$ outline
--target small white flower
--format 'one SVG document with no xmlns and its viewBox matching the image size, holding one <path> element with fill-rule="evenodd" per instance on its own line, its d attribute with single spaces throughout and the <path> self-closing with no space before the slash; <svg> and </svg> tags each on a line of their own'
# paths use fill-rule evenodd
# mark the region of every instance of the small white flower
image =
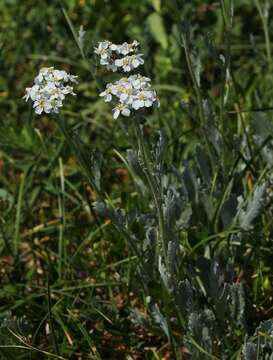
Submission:
<svg viewBox="0 0 273 360">
<path fill-rule="evenodd" d="M 135 39 L 132 44 L 129 44 L 126 42 L 118 46 L 117 47 L 116 51 L 120 54 L 125 55 L 129 55 L 127 54 L 135 52 L 137 47 L 138 47 L 139 44 Z"/>
<path fill-rule="evenodd" d="M 46 113 L 50 113 L 52 109 L 52 105 L 44 99 L 39 99 L 35 101 L 33 106 L 35 109 L 35 113 L 40 115 L 43 111 Z"/>
<path fill-rule="evenodd" d="M 119 47 L 119 46 L 115 44 L 111 44 L 110 46 L 110 50 L 113 51 L 117 51 Z"/>
<path fill-rule="evenodd" d="M 129 72 L 133 70 L 139 66 L 140 65 L 144 64 L 144 61 L 141 56 L 143 55 L 141 54 L 136 54 L 138 55 L 125 56 L 124 58 L 115 60 L 115 65 L 118 67 L 122 67 L 124 72 Z"/>
<path fill-rule="evenodd" d="M 112 100 L 112 96 L 111 91 L 112 91 L 111 87 L 107 87 L 109 88 L 99 94 L 99 96 L 104 97 L 104 101 L 106 102 L 110 102 Z"/>
<path fill-rule="evenodd" d="M 108 41 L 102 41 L 104 42 L 99 42 L 98 47 L 94 47 L 94 52 L 102 57 L 104 56 L 106 56 L 104 55 L 108 53 L 108 50 L 111 45 L 112 44 Z"/>
<path fill-rule="evenodd" d="M 150 83 L 151 79 L 147 77 L 144 77 L 139 74 L 135 75 L 132 75 L 128 78 L 133 87 L 138 90 L 142 90 L 147 88 L 151 86 Z"/>
<path fill-rule="evenodd" d="M 34 101 L 35 99 L 40 97 L 41 95 L 40 87 L 37 85 L 35 85 L 30 88 L 26 88 L 26 95 L 22 98 L 25 99 L 27 102 L 29 98 Z"/>
<path fill-rule="evenodd" d="M 119 46 L 118 51 L 120 54 L 124 55 L 128 55 L 130 52 L 130 45 L 126 42 L 124 43 L 123 44 Z"/>
<path fill-rule="evenodd" d="M 131 112 L 130 109 L 123 104 L 118 104 L 113 110 L 113 118 L 116 119 L 118 118 L 121 113 L 124 116 L 129 117 Z"/>
<path fill-rule="evenodd" d="M 142 58 L 143 54 L 139 54 L 135 55 L 132 55 L 131 58 L 132 64 L 134 68 L 136 68 L 140 65 L 143 65 L 144 64 L 144 60 Z"/>
<path fill-rule="evenodd" d="M 137 110 L 143 107 L 150 107 L 155 103 L 157 102 L 156 93 L 153 91 L 148 90 L 144 90 L 140 92 L 134 97 L 134 100 L 132 104 L 132 107 L 136 110 Z"/>
<path fill-rule="evenodd" d="M 59 70 L 53 70 L 53 75 L 52 73 L 54 80 L 59 81 L 63 80 L 66 81 L 67 81 L 68 77 L 68 75 L 65 71 Z"/>
</svg>

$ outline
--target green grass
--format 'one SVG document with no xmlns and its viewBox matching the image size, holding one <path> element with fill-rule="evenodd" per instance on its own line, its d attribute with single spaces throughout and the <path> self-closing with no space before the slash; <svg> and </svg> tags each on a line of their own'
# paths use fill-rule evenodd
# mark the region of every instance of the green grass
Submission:
<svg viewBox="0 0 273 360">
<path fill-rule="evenodd" d="M 188 2 L 151 0 L 75 1 L 4 0 L 0 4 L 1 21 L 0 94 L 0 329 L 0 359 L 175 359 L 162 319 L 154 306 L 158 304 L 162 314 L 170 314 L 171 337 L 176 344 L 183 359 L 239 359 L 245 335 L 252 336 L 259 323 L 272 318 L 272 240 L 273 236 L 272 217 L 273 175 L 272 170 L 273 106 L 272 87 L 273 83 L 272 42 L 273 34 L 272 7 L 267 17 L 264 0 L 239 0 L 235 2 L 233 20 L 230 13 L 229 0 L 206 5 L 198 0 Z M 219 261 L 224 283 L 242 285 L 245 296 L 245 318 L 239 321 L 239 314 L 234 310 L 236 325 L 223 336 L 224 355 L 215 344 L 211 354 L 193 333 L 187 333 L 187 341 L 191 343 L 186 350 L 183 328 L 176 322 L 171 299 L 161 280 L 150 282 L 144 289 L 139 278 L 140 261 L 130 243 L 121 236 L 110 219 L 99 216 L 94 207 L 99 198 L 82 168 L 77 149 L 73 149 L 53 119 L 48 116 L 34 116 L 31 106 L 23 101 L 24 89 L 29 86 L 42 66 L 54 66 L 79 75 L 77 97 L 67 102 L 61 113 L 67 130 L 76 130 L 78 142 L 88 160 L 97 148 L 102 156 L 101 183 L 108 203 L 132 213 L 137 208 L 146 216 L 151 212 L 151 197 L 141 195 L 139 183 L 134 184 L 134 174 L 125 156 L 132 142 L 117 121 L 113 121 L 110 107 L 98 96 L 100 87 L 111 81 L 111 76 L 94 66 L 93 45 L 103 38 L 119 43 L 136 39 L 140 42 L 145 61 L 144 73 L 151 78 L 161 100 L 161 107 L 147 117 L 144 135 L 150 146 L 155 142 L 158 130 L 164 127 L 168 140 L 164 165 L 172 182 L 176 181 L 170 165 L 180 170 L 186 163 L 190 166 L 187 181 L 192 212 L 191 219 L 186 226 L 187 213 L 178 225 L 179 242 L 184 251 L 179 274 L 195 284 L 198 294 L 198 307 L 215 310 L 212 284 L 206 287 L 206 276 L 212 276 L 212 268 L 203 262 L 204 258 Z M 256 212 L 251 206 L 255 191 L 265 181 L 268 188 L 251 227 L 239 227 L 240 220 L 233 211 L 238 193 L 244 197 L 246 213 Z M 145 237 L 145 221 L 130 224 L 138 250 Z M 84 59 L 74 37 L 81 25 L 86 29 Z M 189 38 L 183 30 L 181 20 L 189 20 L 191 24 Z M 205 113 L 202 103 L 204 97 L 209 105 Z M 196 173 L 203 187 L 197 189 Z"/>
</svg>

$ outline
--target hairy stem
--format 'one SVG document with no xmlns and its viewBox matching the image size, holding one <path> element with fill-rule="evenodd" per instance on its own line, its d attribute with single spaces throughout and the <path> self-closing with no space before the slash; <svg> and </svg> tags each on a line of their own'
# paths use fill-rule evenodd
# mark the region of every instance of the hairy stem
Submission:
<svg viewBox="0 0 273 360">
<path fill-rule="evenodd" d="M 167 257 L 167 243 L 166 238 L 163 212 L 162 208 L 160 192 L 158 183 L 154 177 L 153 172 L 148 154 L 146 148 L 142 130 L 138 119 L 133 119 L 133 123 L 135 134 L 137 140 L 139 152 L 140 152 L 144 165 L 145 169 L 145 173 L 149 189 L 152 195 L 158 218 L 158 233 L 159 243 L 163 253 L 165 261 Z"/>
</svg>

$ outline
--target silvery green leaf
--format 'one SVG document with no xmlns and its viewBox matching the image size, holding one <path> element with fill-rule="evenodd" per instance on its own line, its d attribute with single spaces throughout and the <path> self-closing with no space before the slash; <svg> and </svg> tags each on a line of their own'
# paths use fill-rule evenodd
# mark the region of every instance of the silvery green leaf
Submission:
<svg viewBox="0 0 273 360">
<path fill-rule="evenodd" d="M 252 342 L 246 342 L 243 347 L 242 352 L 242 360 L 257 360 L 257 345 Z"/>
<path fill-rule="evenodd" d="M 78 39 L 78 44 L 81 50 L 83 50 L 84 44 L 84 38 L 86 33 L 87 32 L 83 30 L 83 26 L 81 25 L 79 30 L 78 32 L 78 36 L 77 41 Z"/>
<path fill-rule="evenodd" d="M 199 186 L 196 178 L 195 174 L 190 165 L 186 160 L 183 165 L 184 165 L 184 170 L 182 174 L 182 178 L 190 200 L 195 203 L 195 202 L 198 203 L 199 192 L 198 191 Z"/>
<path fill-rule="evenodd" d="M 272 318 L 261 323 L 256 329 L 254 334 L 254 338 L 260 337 L 259 338 L 259 343 L 261 348 L 264 349 L 271 349 L 269 350 L 273 351 L 273 322 Z"/>
<path fill-rule="evenodd" d="M 143 253 L 144 261 L 148 266 L 149 270 L 150 268 L 150 272 L 149 274 L 151 277 L 156 274 L 157 277 L 158 273 L 156 271 L 157 262 L 156 255 L 156 248 L 157 250 L 156 242 L 157 238 L 156 233 L 156 229 L 153 227 L 149 226 L 146 230 L 145 237 L 143 244 Z"/>
<path fill-rule="evenodd" d="M 167 136 L 166 131 L 165 129 L 161 129 L 158 133 L 159 133 L 159 138 L 156 144 L 155 150 L 154 151 L 155 155 L 155 159 L 156 163 L 161 163 L 163 159 L 167 144 Z"/>
<path fill-rule="evenodd" d="M 140 177 L 143 181 L 146 181 L 146 177 L 139 163 L 139 161 L 138 157 L 136 153 L 133 149 L 128 149 L 127 152 L 127 158 L 129 165 L 135 174 Z"/>
<path fill-rule="evenodd" d="M 214 298 L 217 298 L 219 293 L 221 280 L 220 279 L 220 272 L 219 265 L 216 261 L 212 261 L 210 266 L 209 279 L 209 291 L 210 295 Z"/>
<path fill-rule="evenodd" d="M 184 315 L 186 317 L 188 317 L 190 313 L 194 312 L 195 305 L 194 294 L 195 290 L 193 286 L 191 285 L 187 279 L 184 280 L 179 282 L 175 295 L 175 301 L 180 310 Z"/>
<path fill-rule="evenodd" d="M 174 228 L 177 218 L 178 219 L 180 212 L 180 210 L 178 198 L 179 195 L 173 187 L 169 187 L 171 188 L 168 188 L 165 196 L 164 197 L 164 203 L 163 207 L 166 226 L 169 232 L 170 231 Z"/>
<path fill-rule="evenodd" d="M 230 299 L 229 295 L 230 291 L 230 285 L 228 284 L 224 284 L 222 288 L 219 292 L 218 298 L 216 299 L 215 300 L 215 309 L 216 315 L 218 319 L 222 326 L 225 326 L 225 323 L 228 317 L 227 314 L 229 314 L 229 307 Z"/>
<path fill-rule="evenodd" d="M 145 239 L 143 244 L 143 248 L 145 252 L 148 248 L 154 248 L 156 243 L 156 231 L 154 227 L 151 227 L 149 226 L 146 231 L 146 234 Z"/>
<path fill-rule="evenodd" d="M 190 220 L 192 216 L 192 208 L 190 203 L 187 203 L 184 207 L 183 205 L 183 209 L 177 223 L 177 226 L 180 228 L 184 228 L 184 229 L 188 227 L 189 225 Z"/>
<path fill-rule="evenodd" d="M 174 292 L 173 291 L 173 288 L 171 282 L 171 275 L 166 266 L 162 257 L 160 256 L 158 256 L 158 270 L 161 278 L 165 287 L 168 291 L 170 293 Z"/>
<path fill-rule="evenodd" d="M 188 191 L 185 184 L 183 173 L 182 173 L 179 171 L 173 166 L 171 166 L 171 170 L 176 179 L 178 180 L 180 188 L 179 187 L 180 196 L 184 198 L 182 199 L 186 202 L 190 201 L 189 200 L 189 196 Z"/>
<path fill-rule="evenodd" d="M 170 274 L 170 278 L 173 280 L 176 272 L 177 259 L 179 255 L 179 240 L 175 233 L 171 238 L 168 243 L 167 256 L 167 267 L 168 271 Z"/>
<path fill-rule="evenodd" d="M 193 67 L 193 70 L 196 81 L 198 85 L 199 88 L 201 84 L 201 76 L 202 66 L 200 56 L 194 51 L 192 51 L 191 56 L 190 54 Z"/>
<path fill-rule="evenodd" d="M 224 149 L 224 144 L 222 136 L 218 129 L 216 125 L 216 116 L 214 111 L 209 101 L 205 100 L 203 103 L 203 105 L 205 116 L 207 120 L 206 127 L 207 136 L 214 148 L 217 153 L 219 157 L 222 152 L 223 147 Z"/>
<path fill-rule="evenodd" d="M 165 318 L 160 311 L 158 306 L 156 303 L 153 307 L 152 314 L 155 321 L 161 328 L 169 339 L 170 336 L 166 319 Z"/>
<path fill-rule="evenodd" d="M 143 327 L 148 328 L 150 325 L 148 319 L 142 314 L 138 308 L 132 308 L 130 312 L 130 320 L 135 324 L 145 326 Z"/>
<path fill-rule="evenodd" d="M 241 228 L 245 230 L 249 230 L 251 227 L 253 222 L 261 212 L 263 205 L 264 200 L 264 196 L 266 189 L 266 183 L 257 186 L 256 188 L 250 197 L 248 201 L 247 207 L 246 210 L 241 209 L 239 213 L 239 224 Z"/>
<path fill-rule="evenodd" d="M 267 354 L 267 359 L 271 359 L 273 356 L 273 323 L 272 319 L 263 322 L 257 327 L 255 331 L 253 336 L 248 339 L 246 339 L 242 350 L 242 359 L 244 360 L 265 359 Z"/>
<path fill-rule="evenodd" d="M 214 299 L 218 299 L 219 294 L 220 290 L 220 286 L 222 282 L 222 278 L 221 278 L 219 265 L 215 260 L 211 260 L 204 258 L 200 258 L 198 261 L 197 265 L 199 270 L 199 275 L 208 294 Z"/>
<path fill-rule="evenodd" d="M 198 345 L 206 352 L 209 354 L 212 352 L 212 338 L 211 334 L 210 327 L 213 327 L 214 318 L 212 313 L 208 311 L 205 312 L 199 311 L 198 312 L 194 312 L 190 314 L 188 322 L 188 331 L 191 338 L 186 336 L 186 345 L 191 351 L 194 359 L 210 359 L 204 352 L 199 350 L 191 340 L 192 337 Z"/>
<path fill-rule="evenodd" d="M 245 321 L 244 320 L 245 302 L 242 284 L 240 283 L 237 283 L 230 285 L 230 313 L 232 318 L 233 316 L 233 321 L 236 325 L 237 326 L 244 326 Z"/>
</svg>

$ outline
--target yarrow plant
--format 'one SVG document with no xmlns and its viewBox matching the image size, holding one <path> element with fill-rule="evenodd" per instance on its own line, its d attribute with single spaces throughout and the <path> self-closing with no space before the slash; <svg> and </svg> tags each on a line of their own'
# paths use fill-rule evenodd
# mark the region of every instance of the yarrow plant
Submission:
<svg viewBox="0 0 273 360">
<path fill-rule="evenodd" d="M 101 153 L 97 150 L 90 157 L 77 137 L 60 114 L 53 117 L 64 135 L 96 195 L 96 201 L 92 204 L 99 216 L 110 221 L 125 241 L 137 260 L 135 275 L 145 298 L 145 303 L 150 317 L 142 314 L 136 307 L 130 316 L 134 323 L 151 329 L 159 326 L 168 339 L 174 359 L 181 359 L 190 354 L 192 359 L 221 359 L 212 353 L 220 354 L 221 358 L 228 359 L 228 354 L 245 332 L 245 303 L 242 283 L 239 278 L 234 283 L 231 263 L 221 262 L 222 255 L 228 253 L 235 258 L 237 251 L 236 246 L 246 243 L 254 222 L 261 212 L 267 187 L 265 183 L 258 184 L 247 202 L 232 182 L 217 181 L 219 174 L 226 174 L 221 162 L 225 142 L 212 119 L 208 123 L 206 115 L 212 108 L 204 101 L 191 65 L 192 55 L 187 44 L 187 36 L 183 36 L 183 42 L 192 80 L 196 86 L 199 120 L 208 126 L 200 126 L 200 134 L 206 140 L 195 146 L 193 159 L 183 161 L 183 166 L 175 167 L 171 160 L 165 129 L 160 130 L 157 142 L 151 146 L 145 133 L 144 111 L 152 107 L 159 107 L 160 103 L 156 93 L 152 88 L 150 78 L 134 73 L 107 84 L 105 90 L 99 94 L 107 104 L 114 101 L 113 114 L 115 120 L 121 115 L 127 117 L 135 115 L 134 121 L 123 122 L 122 128 L 128 138 L 127 156 L 119 155 L 134 178 L 141 205 L 127 210 L 116 208 L 102 188 L 101 175 Z M 26 89 L 25 101 L 31 99 L 36 113 L 58 113 L 67 94 L 75 95 L 73 85 L 77 83 L 77 77 L 51 67 L 41 69 L 32 87 Z M 109 71 L 130 73 L 143 64 L 142 54 L 137 54 L 139 43 L 135 40 L 131 44 L 125 43 L 117 45 L 107 41 L 100 42 L 93 50 L 100 58 L 100 64 L 106 66 Z M 258 359 L 260 351 L 268 351 L 267 336 L 272 336 L 273 324 L 271 320 L 259 326 L 252 337 L 246 338 L 242 351 L 242 360 Z M 204 241 L 200 239 L 199 226 L 205 222 L 205 233 L 210 235 Z M 220 246 L 219 237 L 222 243 L 222 237 L 227 236 L 227 245 Z M 84 30 L 80 29 L 79 44 L 83 41 Z M 203 256 L 200 248 L 205 244 L 207 250 Z M 264 339 L 256 339 L 259 333 L 265 333 Z M 238 161 L 238 174 L 242 164 Z M 269 350 L 273 359 L 273 346 Z M 244 244 L 238 253 L 246 248 Z M 63 251 L 60 246 L 60 260 Z M 188 233 L 192 238 L 188 242 Z M 242 172 L 242 180 L 246 175 Z"/>
<path fill-rule="evenodd" d="M 135 74 L 128 77 L 123 77 L 116 82 L 107 84 L 105 91 L 101 92 L 100 96 L 104 98 L 105 102 L 111 102 L 115 96 L 118 100 L 118 104 L 113 109 L 113 114 L 114 120 L 118 118 L 120 114 L 127 117 L 130 116 L 133 110 L 138 110 L 142 108 L 148 108 L 154 106 L 159 107 L 160 103 L 155 91 L 151 89 L 150 83 L 151 79 L 140 74 Z M 100 64 L 107 66 L 107 69 L 116 72 L 120 67 L 121 71 L 128 72 L 132 71 L 140 65 L 144 65 L 144 60 L 141 58 L 142 54 L 137 54 L 136 51 L 139 45 L 139 44 L 135 39 L 132 44 L 124 43 L 120 45 L 117 45 L 107 41 L 100 42 L 97 47 L 93 48 L 95 53 L 100 56 Z M 125 55 L 125 56 L 117 59 L 115 55 Z"/>
<path fill-rule="evenodd" d="M 59 113 L 59 108 L 63 106 L 63 101 L 68 93 L 74 96 L 76 95 L 73 90 L 73 86 L 67 84 L 69 83 L 76 84 L 77 82 L 77 76 L 71 75 L 63 70 L 57 70 L 52 67 L 45 67 L 40 70 L 39 74 L 35 77 L 33 86 L 26 88 L 26 95 L 23 97 L 27 102 L 30 98 L 33 102 L 33 108 L 35 109 L 35 113 L 41 115 L 43 112 L 48 113 Z"/>
</svg>

